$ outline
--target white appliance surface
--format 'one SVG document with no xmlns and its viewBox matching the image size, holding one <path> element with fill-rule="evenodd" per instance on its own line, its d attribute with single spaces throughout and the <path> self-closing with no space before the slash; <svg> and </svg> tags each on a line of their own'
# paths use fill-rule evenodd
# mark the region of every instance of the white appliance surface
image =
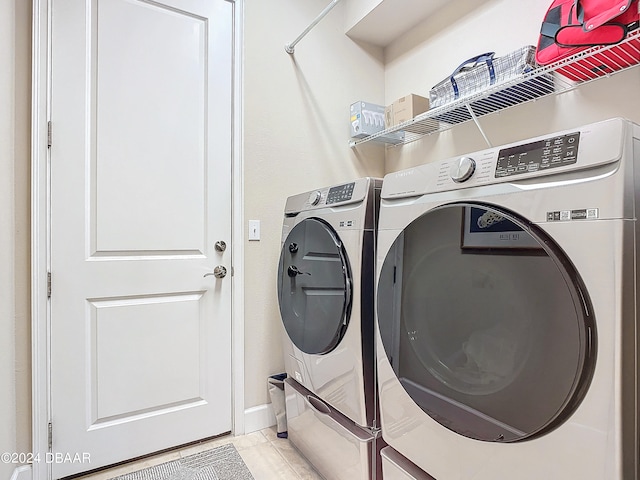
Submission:
<svg viewBox="0 0 640 480">
<path fill-rule="evenodd" d="M 630 480 L 638 479 L 638 334 L 636 314 L 638 237 L 636 189 L 640 191 L 640 127 L 622 119 L 610 120 L 441 161 L 386 175 L 382 188 L 377 250 L 377 364 L 382 433 L 387 444 L 426 473 L 440 480 L 537 480 L 541 479 Z"/>
<path fill-rule="evenodd" d="M 413 464 L 403 457 L 390 447 L 386 446 L 380 452 L 382 460 L 382 468 L 384 480 L 435 480 L 431 476 L 422 471 Z"/>
</svg>

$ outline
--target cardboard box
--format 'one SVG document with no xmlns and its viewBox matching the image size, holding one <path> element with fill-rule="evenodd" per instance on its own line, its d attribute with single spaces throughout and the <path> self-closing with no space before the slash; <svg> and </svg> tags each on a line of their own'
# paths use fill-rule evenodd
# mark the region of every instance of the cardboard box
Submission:
<svg viewBox="0 0 640 480">
<path fill-rule="evenodd" d="M 412 119 L 416 116 L 429 110 L 429 99 L 417 95 L 411 94 L 400 98 L 385 109 L 385 119 L 386 127 L 389 128 Z"/>
<path fill-rule="evenodd" d="M 362 101 L 354 102 L 350 107 L 350 130 L 352 138 L 364 138 L 381 132 L 386 129 L 385 120 L 385 106 Z M 395 132 L 388 135 L 381 136 L 378 140 L 388 143 L 401 143 L 404 139 L 404 132 Z"/>
</svg>

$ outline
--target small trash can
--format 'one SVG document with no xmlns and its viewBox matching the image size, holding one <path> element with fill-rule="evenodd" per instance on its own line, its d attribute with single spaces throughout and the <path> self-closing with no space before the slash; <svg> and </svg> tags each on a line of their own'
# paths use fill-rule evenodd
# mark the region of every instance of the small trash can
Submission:
<svg viewBox="0 0 640 480">
<path fill-rule="evenodd" d="M 269 393 L 274 413 L 276 418 L 277 434 L 277 438 L 287 438 L 287 423 L 285 402 L 284 381 L 287 376 L 286 372 L 281 374 L 273 375 L 268 378 L 268 385 Z"/>
</svg>

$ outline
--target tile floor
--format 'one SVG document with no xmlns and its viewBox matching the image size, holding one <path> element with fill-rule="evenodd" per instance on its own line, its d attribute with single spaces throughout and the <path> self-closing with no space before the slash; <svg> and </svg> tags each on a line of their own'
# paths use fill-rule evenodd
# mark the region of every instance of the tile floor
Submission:
<svg viewBox="0 0 640 480">
<path fill-rule="evenodd" d="M 322 478 L 288 440 L 277 438 L 275 426 L 260 431 L 240 436 L 226 436 L 187 447 L 158 455 L 82 477 L 77 480 L 104 480 L 193 454 L 228 443 L 232 443 L 240 454 L 255 480 L 322 480 Z"/>
</svg>

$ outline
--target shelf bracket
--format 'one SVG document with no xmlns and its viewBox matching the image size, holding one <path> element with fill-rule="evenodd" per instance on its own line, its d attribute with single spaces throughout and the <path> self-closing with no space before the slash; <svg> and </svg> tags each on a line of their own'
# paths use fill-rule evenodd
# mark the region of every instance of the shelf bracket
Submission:
<svg viewBox="0 0 640 480">
<path fill-rule="evenodd" d="M 294 49 L 296 44 L 313 28 L 331 11 L 340 0 L 333 0 L 316 18 L 297 38 L 290 43 L 285 45 L 285 51 L 290 55 L 294 53 Z"/>
<path fill-rule="evenodd" d="M 470 115 L 484 139 L 487 144 L 489 148 L 493 147 L 487 136 L 481 126 L 477 117 L 473 111 L 470 105 L 471 104 L 466 104 L 466 107 Z"/>
</svg>

